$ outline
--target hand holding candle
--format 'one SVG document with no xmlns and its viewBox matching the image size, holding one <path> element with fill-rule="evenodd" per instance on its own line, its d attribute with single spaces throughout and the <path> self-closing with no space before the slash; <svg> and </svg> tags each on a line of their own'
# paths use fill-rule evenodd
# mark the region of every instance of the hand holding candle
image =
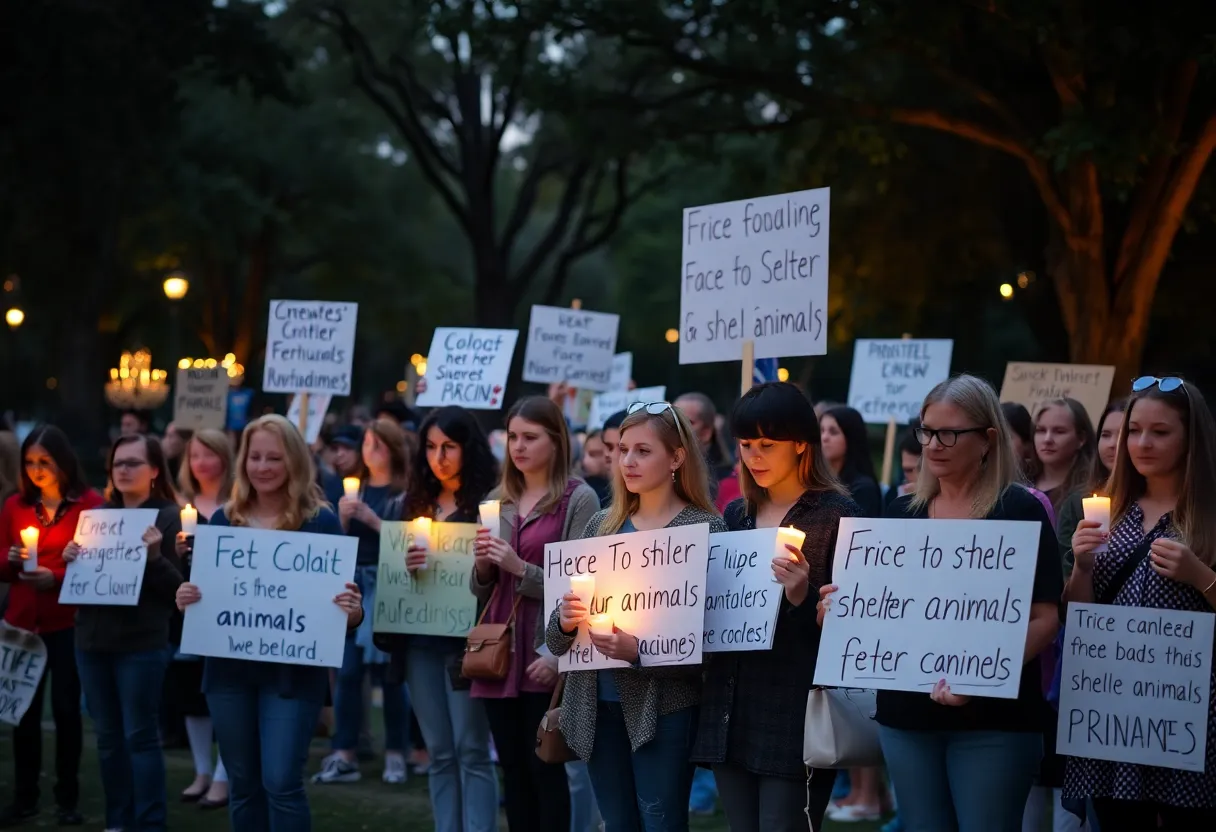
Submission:
<svg viewBox="0 0 1216 832">
<path fill-rule="evenodd" d="M 805 532 L 794 527 L 779 527 L 777 531 L 777 539 L 775 556 L 782 557 L 792 560 L 799 560 L 798 556 L 788 550 L 787 545 L 791 545 L 800 550 L 805 540 Z"/>
<path fill-rule="evenodd" d="M 1110 497 L 1100 496 L 1095 494 L 1089 498 L 1082 498 L 1084 520 L 1100 523 L 1099 530 L 1104 533 L 1109 532 L 1111 505 Z M 1096 553 L 1103 553 L 1108 551 L 1108 544 L 1104 542 L 1092 551 Z"/>
<path fill-rule="evenodd" d="M 34 572 L 38 569 L 37 546 L 39 538 L 39 529 L 35 527 L 28 527 L 21 530 L 20 533 L 22 544 L 26 551 L 25 557 L 23 559 L 23 572 Z"/>
<path fill-rule="evenodd" d="M 430 549 L 431 541 L 432 519 L 427 517 L 420 517 L 410 521 L 408 527 L 412 540 L 410 545 L 419 549 L 426 550 Z"/>
<path fill-rule="evenodd" d="M 571 592 L 577 595 L 581 603 L 590 611 L 595 591 L 595 576 L 590 574 L 576 574 L 571 579 Z"/>
<path fill-rule="evenodd" d="M 360 480 L 356 477 L 345 477 L 343 481 L 344 496 L 348 498 L 358 498 L 360 487 Z"/>
<path fill-rule="evenodd" d="M 193 536 L 196 532 L 198 517 L 198 511 L 192 505 L 188 504 L 180 510 L 180 517 L 182 532 L 188 536 Z"/>
<path fill-rule="evenodd" d="M 587 621 L 590 633 L 601 635 L 611 635 L 614 631 L 614 623 L 612 617 L 607 614 L 596 614 L 588 617 Z"/>
<path fill-rule="evenodd" d="M 487 500 L 481 502 L 479 506 L 479 518 L 481 526 L 487 528 L 493 537 L 501 537 L 500 523 L 501 501 L 497 500 Z"/>
</svg>

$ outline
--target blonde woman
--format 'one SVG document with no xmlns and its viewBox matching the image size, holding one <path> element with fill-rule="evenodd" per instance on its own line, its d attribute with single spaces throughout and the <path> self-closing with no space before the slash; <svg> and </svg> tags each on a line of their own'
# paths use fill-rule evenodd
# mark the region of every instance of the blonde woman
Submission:
<svg viewBox="0 0 1216 832">
<path fill-rule="evenodd" d="M 307 832 L 312 826 L 303 777 L 309 745 L 330 685 L 326 668 L 232 659 L 206 658 L 203 685 L 228 772 L 230 787 L 230 821 L 233 832 L 260 832 L 267 829 Z M 243 432 L 235 466 L 236 476 L 231 499 L 210 520 L 215 525 L 342 535 L 339 518 L 326 505 L 315 483 L 312 456 L 297 429 L 281 415 L 266 415 L 250 423 Z M 362 600 L 357 585 L 349 583 L 333 602 L 347 614 L 348 630 L 357 627 L 363 618 Z M 202 599 L 198 586 L 184 582 L 177 592 L 177 607 L 182 610 Z"/>
<path fill-rule="evenodd" d="M 560 727 L 571 749 L 587 762 L 599 807 L 608 830 L 666 830 L 676 832 L 688 829 L 688 804 L 693 771 L 689 761 L 701 691 L 701 667 L 642 668 L 636 636 L 618 629 L 609 635 L 592 635 L 592 641 L 602 655 L 631 663 L 630 669 L 569 672 L 564 693 Z M 587 537 L 707 523 L 713 533 L 727 530 L 711 501 L 708 469 L 687 417 L 666 402 L 633 404 L 620 428 L 619 457 L 613 475 L 613 506 L 594 514 L 582 537 Z M 545 641 L 553 655 L 561 656 L 568 652 L 589 610 L 570 592 L 549 618 Z"/>
<path fill-rule="evenodd" d="M 936 386 L 925 400 L 916 434 L 925 451 L 915 493 L 895 500 L 886 516 L 905 519 L 1019 520 L 1041 524 L 1023 665 L 1017 699 L 1009 700 L 954 694 L 947 679 L 941 679 L 929 694 L 879 690 L 877 719 L 885 757 L 898 800 L 900 815 L 908 832 L 1020 832 L 1024 807 L 1043 754 L 1041 679 L 1036 657 L 1053 641 L 1059 628 L 1058 607 L 1062 584 L 1058 550 L 1050 519 L 1038 499 L 1016 482 L 1019 472 L 1007 423 L 994 390 L 980 378 L 961 374 Z M 820 621 L 830 612 L 830 597 L 838 587 L 830 584 L 821 590 Z"/>
</svg>

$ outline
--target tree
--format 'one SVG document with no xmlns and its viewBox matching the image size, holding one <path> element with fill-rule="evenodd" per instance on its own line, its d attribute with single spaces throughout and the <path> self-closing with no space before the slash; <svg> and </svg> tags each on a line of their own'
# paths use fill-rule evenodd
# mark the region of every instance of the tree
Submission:
<svg viewBox="0 0 1216 832">
<path fill-rule="evenodd" d="M 689 0 L 676 4 L 617 3 L 612 0 L 568 0 L 563 5 L 569 30 L 617 37 L 624 46 L 647 51 L 667 70 L 762 92 L 773 107 L 765 116 L 770 123 L 810 116 L 828 120 L 874 119 L 931 130 L 1004 154 L 1021 165 L 1037 195 L 1048 231 L 1045 269 L 1052 280 L 1074 363 L 1114 363 L 1121 385 L 1137 373 L 1157 285 L 1216 146 L 1216 82 L 1211 69 L 1210 33 L 1216 24 L 1213 4 L 1165 4 L 1146 10 L 1142 3 L 1116 0 L 1096 4 L 1075 0 L 940 0 L 839 3 L 832 0 Z"/>
</svg>

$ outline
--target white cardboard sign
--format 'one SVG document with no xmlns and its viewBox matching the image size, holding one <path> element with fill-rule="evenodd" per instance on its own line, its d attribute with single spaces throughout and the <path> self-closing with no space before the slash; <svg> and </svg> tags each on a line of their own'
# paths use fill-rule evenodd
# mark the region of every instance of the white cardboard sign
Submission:
<svg viewBox="0 0 1216 832">
<path fill-rule="evenodd" d="M 436 328 L 427 358 L 427 390 L 417 397 L 417 405 L 425 407 L 456 405 L 471 409 L 497 410 L 502 408 L 509 371 L 518 336 L 518 330 L 462 328 Z"/>
<path fill-rule="evenodd" d="M 1199 772 L 1204 772 L 1213 653 L 1214 614 L 1124 606 L 1070 603 L 1068 610 L 1061 674 L 1057 751 L 1064 755 Z"/>
<path fill-rule="evenodd" d="M 200 589 L 202 600 L 186 608 L 181 648 L 185 654 L 336 668 L 342 665 L 348 616 L 332 601 L 353 578 L 357 553 L 357 538 L 345 536 L 220 526 L 200 525 L 196 531 L 191 579 Z"/>
<path fill-rule="evenodd" d="M 707 579 L 707 594 L 705 606 L 704 653 L 771 650 L 778 615 L 780 611 L 783 588 L 774 578 L 772 560 L 776 553 L 778 529 L 774 528 L 711 534 Z"/>
<path fill-rule="evenodd" d="M 357 315 L 357 303 L 317 301 L 271 300 L 270 305 L 263 385 L 263 391 L 270 393 L 290 393 L 307 392 L 315 394 L 346 395 L 350 394 Z"/>
<path fill-rule="evenodd" d="M 1098 421 L 1108 402 L 1115 369 L 1111 366 L 1008 362 L 1000 395 L 1001 400 L 1023 404 L 1034 417 L 1047 401 L 1062 398 L 1073 398 L 1084 405 L 1096 430 Z"/>
<path fill-rule="evenodd" d="M 523 381 L 548 384 L 566 381 L 571 387 L 599 391 L 607 390 L 610 386 L 619 320 L 619 315 L 558 307 L 532 306 L 524 363 Z"/>
<path fill-rule="evenodd" d="M 594 574 L 595 586 L 591 614 L 608 614 L 616 628 L 638 637 L 641 666 L 697 665 L 701 663 L 709 540 L 709 524 L 698 524 L 546 544 L 545 553 L 545 602 L 547 611 L 555 610 L 571 587 L 570 578 L 576 574 Z M 594 648 L 585 622 L 569 651 L 559 658 L 559 671 L 628 667 L 628 663 L 606 658 Z"/>
<path fill-rule="evenodd" d="M 319 437 L 324 421 L 332 400 L 332 396 L 323 394 L 311 394 L 308 399 L 308 419 L 306 425 L 305 441 L 310 445 L 314 444 Z M 286 418 L 298 428 L 300 423 L 301 400 L 299 396 L 292 396 L 289 405 Z"/>
<path fill-rule="evenodd" d="M 47 656 L 45 644 L 39 636 L 31 632 L 0 622 L 0 721 L 17 726 L 29 708 L 45 670 Z"/>
<path fill-rule="evenodd" d="M 754 358 L 826 354 L 827 338 L 828 256 L 829 245 L 829 188 L 825 188 L 683 209 L 680 332 L 680 364 L 740 361 L 744 340 L 754 341 Z"/>
<path fill-rule="evenodd" d="M 620 392 L 610 392 L 599 394 L 592 399 L 590 413 L 587 420 L 587 430 L 595 430 L 601 428 L 608 417 L 620 411 L 627 409 L 629 405 L 638 402 L 648 403 L 666 401 L 666 387 L 661 385 L 647 388 L 637 388 Z"/>
<path fill-rule="evenodd" d="M 944 677 L 955 693 L 996 698 L 1017 698 L 1020 683 L 1041 524 L 1028 521 L 967 520 L 926 520 L 843 518 L 840 523 L 832 580 L 838 587 L 825 618 L 815 675 L 815 685 L 893 690 L 928 693 Z"/>
<path fill-rule="evenodd" d="M 629 384 L 632 379 L 632 362 L 633 357 L 630 351 L 616 354 L 613 359 L 612 372 L 609 385 L 608 392 L 623 392 L 629 390 Z"/>
<path fill-rule="evenodd" d="M 178 369 L 176 384 L 174 388 L 174 422 L 177 427 L 195 431 L 205 429 L 224 429 L 226 419 L 229 383 L 227 370 L 221 367 L 209 368 L 192 368 Z"/>
<path fill-rule="evenodd" d="M 923 401 L 932 388 L 949 377 L 953 341 L 948 339 L 858 339 L 855 344 L 848 404 L 860 412 L 867 423 L 886 424 L 893 418 L 897 424 L 907 424 L 911 418 L 919 416 Z"/>
<path fill-rule="evenodd" d="M 159 512 L 154 509 L 95 509 L 81 512 L 74 538 L 82 548 L 77 560 L 67 564 L 59 599 L 60 604 L 134 606 L 138 604 L 147 563 L 146 547 L 142 540 L 145 531 L 156 522 Z M 171 547 L 174 541 L 164 540 L 160 546 Z"/>
</svg>

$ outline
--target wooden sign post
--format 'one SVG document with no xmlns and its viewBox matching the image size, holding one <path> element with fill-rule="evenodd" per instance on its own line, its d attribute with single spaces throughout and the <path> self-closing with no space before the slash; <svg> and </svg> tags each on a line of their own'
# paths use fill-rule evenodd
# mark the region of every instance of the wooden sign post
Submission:
<svg viewBox="0 0 1216 832">
<path fill-rule="evenodd" d="M 884 444 L 884 452 L 881 473 L 881 483 L 885 489 L 892 485 L 892 476 L 897 428 L 896 418 L 892 416 L 888 421 Z M 904 333 L 901 338 L 909 341 L 912 337 L 911 333 Z"/>
<path fill-rule="evenodd" d="M 741 392 L 740 395 L 746 394 L 754 384 L 754 372 L 755 360 L 754 356 L 755 348 L 754 340 L 744 340 L 742 344 Z"/>
</svg>

